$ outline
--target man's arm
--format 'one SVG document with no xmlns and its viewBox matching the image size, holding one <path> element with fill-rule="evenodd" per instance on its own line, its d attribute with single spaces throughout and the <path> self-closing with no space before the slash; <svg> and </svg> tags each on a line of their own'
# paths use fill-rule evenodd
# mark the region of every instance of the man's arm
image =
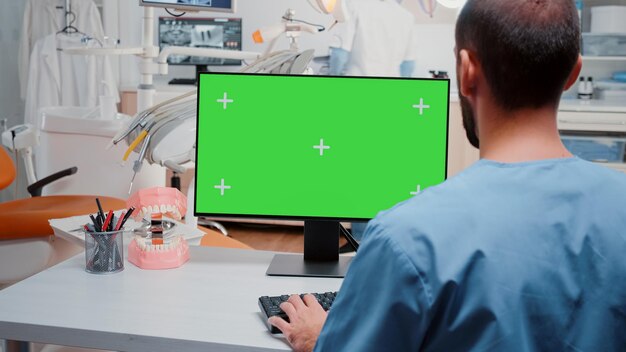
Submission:
<svg viewBox="0 0 626 352">
<path fill-rule="evenodd" d="M 298 296 L 290 298 L 290 302 L 281 307 L 289 316 L 291 323 L 270 321 L 283 331 L 289 342 L 298 351 L 309 351 L 314 343 L 316 351 L 418 350 L 427 326 L 425 312 L 428 308 L 428 300 L 424 284 L 413 263 L 395 241 L 377 226 L 369 226 L 364 241 L 351 265 L 345 280 L 325 322 L 317 303 L 313 297 L 302 302 Z M 323 324 L 323 329 L 317 338 L 317 327 Z"/>
<path fill-rule="evenodd" d="M 292 295 L 287 302 L 282 303 L 280 307 L 289 317 L 290 322 L 288 323 L 280 317 L 274 316 L 269 318 L 269 322 L 281 330 L 294 351 L 299 352 L 308 352 L 312 351 L 322 328 L 327 317 L 327 314 L 313 295 L 308 294 L 301 298 L 297 295 Z"/>
</svg>

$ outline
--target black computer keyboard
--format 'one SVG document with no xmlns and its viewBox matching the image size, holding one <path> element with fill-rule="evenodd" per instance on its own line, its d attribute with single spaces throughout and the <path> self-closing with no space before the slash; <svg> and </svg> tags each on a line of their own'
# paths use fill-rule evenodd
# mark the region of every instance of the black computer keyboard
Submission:
<svg viewBox="0 0 626 352">
<path fill-rule="evenodd" d="M 284 311 L 280 308 L 280 304 L 288 300 L 291 295 L 283 295 L 279 296 L 263 296 L 259 298 L 259 306 L 261 311 L 264 315 L 266 321 L 270 316 L 277 316 L 281 317 L 287 321 L 289 321 L 289 319 Z M 330 309 L 335 299 L 338 292 L 328 292 L 324 293 L 312 293 L 317 299 L 326 312 Z M 280 330 L 268 323 L 267 323 L 269 330 L 273 333 L 281 333 Z M 299 295 L 303 297 L 304 293 Z"/>
</svg>

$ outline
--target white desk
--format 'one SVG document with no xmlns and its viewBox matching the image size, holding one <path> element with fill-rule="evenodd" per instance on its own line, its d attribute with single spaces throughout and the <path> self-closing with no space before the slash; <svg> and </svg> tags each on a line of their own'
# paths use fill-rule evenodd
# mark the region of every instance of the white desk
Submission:
<svg viewBox="0 0 626 352">
<path fill-rule="evenodd" d="M 127 261 L 123 272 L 106 275 L 89 274 L 84 271 L 84 252 L 0 292 L 0 339 L 28 341 L 123 351 L 271 351 L 289 349 L 282 335 L 273 336 L 268 331 L 257 304 L 258 296 L 291 293 L 336 291 L 341 286 L 342 279 L 271 277 L 265 276 L 265 272 L 273 256 L 271 252 L 191 246 L 191 260 L 179 269 L 159 271 L 143 271 Z"/>
</svg>

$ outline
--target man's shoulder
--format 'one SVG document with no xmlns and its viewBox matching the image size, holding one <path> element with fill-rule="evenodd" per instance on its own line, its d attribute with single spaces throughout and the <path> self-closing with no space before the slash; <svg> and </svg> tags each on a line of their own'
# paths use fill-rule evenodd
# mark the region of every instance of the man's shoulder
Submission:
<svg viewBox="0 0 626 352">
<path fill-rule="evenodd" d="M 603 166 L 576 158 L 568 160 L 550 161 L 517 165 L 486 162 L 478 162 L 459 174 L 438 185 L 427 188 L 415 196 L 387 210 L 380 212 L 371 223 L 381 229 L 385 229 L 390 235 L 410 232 L 430 235 L 434 233 L 445 238 L 447 232 L 454 234 L 468 224 L 480 221 L 490 214 L 497 214 L 500 208 L 516 206 L 522 210 L 526 206 L 545 206 L 544 198 L 562 195 L 564 202 L 573 193 L 585 200 L 597 202 L 599 206 L 610 206 L 621 199 L 626 203 L 626 174 Z"/>
<path fill-rule="evenodd" d="M 429 233 L 435 229 L 442 230 L 442 224 L 446 223 L 450 226 L 463 224 L 466 216 L 471 216 L 467 208 L 475 197 L 473 187 L 474 172 L 469 171 L 442 183 L 423 190 L 413 197 L 379 213 L 370 223 L 373 229 L 379 229 L 380 235 L 398 238 L 407 236 L 399 236 L 399 234 L 414 233 Z"/>
<path fill-rule="evenodd" d="M 617 170 L 598 163 L 591 162 L 583 160 L 580 160 L 580 167 L 582 170 L 586 170 L 590 173 L 595 173 L 615 182 L 622 183 L 626 183 L 626 173 Z"/>
<path fill-rule="evenodd" d="M 597 194 L 598 197 L 605 197 L 614 198 L 614 196 L 621 196 L 626 202 L 626 173 L 614 169 L 601 164 L 591 162 L 583 160 L 579 160 L 572 172 L 571 179 L 579 182 L 581 189 L 586 189 L 590 193 Z"/>
<path fill-rule="evenodd" d="M 422 216 L 429 217 L 433 213 L 439 213 L 447 209 L 453 208 L 462 203 L 465 199 L 472 198 L 476 188 L 476 184 L 480 181 L 482 171 L 480 165 L 476 164 L 471 166 L 459 174 L 446 180 L 442 183 L 425 188 L 412 198 L 397 204 L 393 207 L 378 214 L 377 219 L 383 220 L 400 216 Z"/>
</svg>

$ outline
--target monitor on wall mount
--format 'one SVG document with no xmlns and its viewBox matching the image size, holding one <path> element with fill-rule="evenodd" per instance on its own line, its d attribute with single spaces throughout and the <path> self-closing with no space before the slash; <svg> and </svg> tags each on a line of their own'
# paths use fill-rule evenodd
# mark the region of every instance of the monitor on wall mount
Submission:
<svg viewBox="0 0 626 352">
<path fill-rule="evenodd" d="M 160 51 L 171 46 L 239 51 L 242 51 L 242 19 L 221 17 L 213 18 L 187 17 L 159 17 L 158 24 L 158 38 Z M 208 72 L 212 66 L 238 66 L 242 65 L 242 60 L 174 54 L 169 56 L 167 61 L 169 65 L 176 65 L 195 66 L 196 71 L 194 77 L 185 79 L 175 79 L 169 83 L 177 82 L 189 84 L 194 84 L 199 72 Z"/>
</svg>

